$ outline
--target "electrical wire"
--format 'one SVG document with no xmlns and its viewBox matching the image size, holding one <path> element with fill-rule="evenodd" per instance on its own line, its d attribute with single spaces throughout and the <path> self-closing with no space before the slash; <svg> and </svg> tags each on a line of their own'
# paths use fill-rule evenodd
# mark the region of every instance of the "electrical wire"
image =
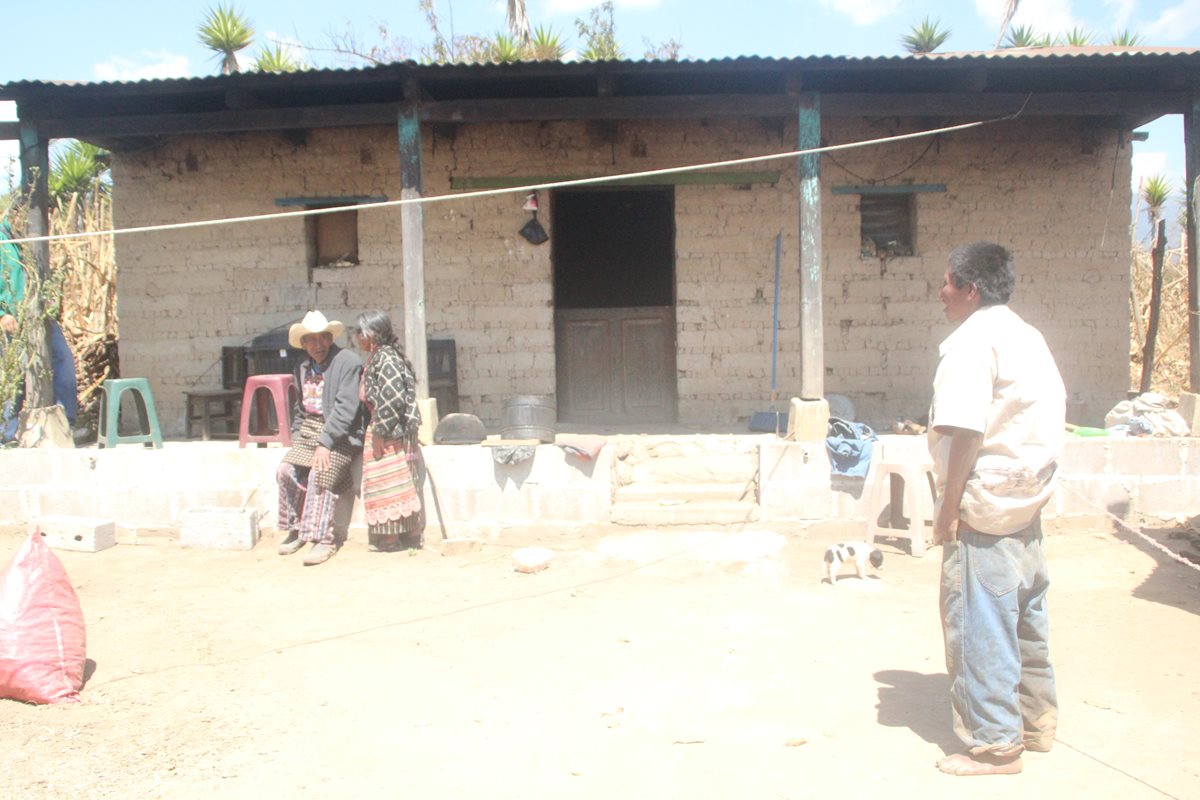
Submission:
<svg viewBox="0 0 1200 800">
<path fill-rule="evenodd" d="M 1015 119 L 1020 116 L 1029 100 L 1030 95 L 1017 111 L 1004 116 L 879 138 L 764 155 L 652 170 L 525 185 L 514 187 L 357 204 L 353 207 L 359 212 L 410 205 L 424 205 L 551 189 L 609 183 L 767 162 L 855 149 L 952 133 Z M 295 218 L 342 212 L 346 207 L 322 208 L 165 224 L 20 238 L 0 239 L 0 243 L 24 244 L 86 238 L 179 230 Z"/>
</svg>

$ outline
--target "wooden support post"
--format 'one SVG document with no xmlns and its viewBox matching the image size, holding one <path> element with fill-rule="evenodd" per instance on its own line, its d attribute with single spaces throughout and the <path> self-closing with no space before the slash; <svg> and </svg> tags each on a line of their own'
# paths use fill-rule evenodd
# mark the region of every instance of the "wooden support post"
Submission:
<svg viewBox="0 0 1200 800">
<path fill-rule="evenodd" d="M 36 123 L 21 121 L 20 126 L 20 156 L 22 180 L 22 195 L 26 202 L 27 220 L 26 235 L 30 237 L 47 236 L 49 229 L 48 194 L 48 182 L 50 167 L 47 138 L 42 135 Z M 34 329 L 42 334 L 30 342 L 28 366 L 26 372 L 26 395 L 23 406 L 27 409 L 42 408 L 53 404 L 53 387 L 47 338 L 44 326 L 39 326 Z M 23 263 L 27 273 L 27 312 L 41 318 L 45 312 L 41 289 L 49 274 L 49 243 L 43 241 L 22 245 Z"/>
<path fill-rule="evenodd" d="M 1200 253 L 1200 94 L 1193 94 L 1189 111 L 1184 116 L 1186 204 L 1187 246 L 1189 370 L 1189 392 L 1200 393 L 1200 269 L 1197 264 Z"/>
<path fill-rule="evenodd" d="M 1151 281 L 1151 294 L 1146 337 L 1143 349 L 1143 362 L 1139 393 L 1145 393 L 1151 390 L 1156 343 L 1160 320 L 1164 262 L 1166 245 L 1166 221 L 1161 219 L 1157 221 L 1156 232 L 1151 255 L 1152 276 Z"/>
<path fill-rule="evenodd" d="M 413 366 L 417 381 L 417 395 L 419 399 L 428 399 L 429 385 L 426 333 L 424 249 L 423 206 L 419 204 L 401 205 L 403 277 L 404 287 L 404 340 L 405 350 Z M 422 144 L 417 102 L 407 102 L 399 112 L 398 125 L 401 171 L 401 200 L 419 199 L 422 195 Z"/>
<path fill-rule="evenodd" d="M 824 398 L 824 387 L 821 211 L 819 165 L 820 155 L 799 156 L 798 166 L 800 261 L 801 397 L 807 400 Z M 799 105 L 798 150 L 820 147 L 821 123 L 820 97 L 817 93 L 800 94 Z"/>
</svg>

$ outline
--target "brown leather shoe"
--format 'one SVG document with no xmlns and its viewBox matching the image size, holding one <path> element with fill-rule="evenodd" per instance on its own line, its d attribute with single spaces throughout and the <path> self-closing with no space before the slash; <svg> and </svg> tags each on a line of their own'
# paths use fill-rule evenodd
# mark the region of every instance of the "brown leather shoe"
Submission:
<svg viewBox="0 0 1200 800">
<path fill-rule="evenodd" d="M 335 545 L 318 543 L 314 546 L 305 557 L 302 563 L 306 566 L 318 565 L 327 561 L 335 554 L 337 549 Z"/>
</svg>

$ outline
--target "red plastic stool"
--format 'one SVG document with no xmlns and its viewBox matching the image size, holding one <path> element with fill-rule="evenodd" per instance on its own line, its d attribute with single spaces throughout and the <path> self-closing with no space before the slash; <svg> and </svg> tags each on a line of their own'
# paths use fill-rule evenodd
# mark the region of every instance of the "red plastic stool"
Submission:
<svg viewBox="0 0 1200 800">
<path fill-rule="evenodd" d="M 261 447 L 271 442 L 278 442 L 287 447 L 291 446 L 290 423 L 291 419 L 289 411 L 294 398 L 298 399 L 299 395 L 292 374 L 266 374 L 246 377 L 243 391 L 239 435 L 239 447 L 243 448 L 250 442 L 256 443 Z M 275 432 L 262 432 L 267 426 L 267 412 L 271 406 L 264 405 L 256 406 L 255 400 L 261 389 L 269 392 L 273 401 L 278 428 Z M 256 418 L 258 434 L 250 434 L 250 417 L 253 410 L 257 410 Z"/>
</svg>

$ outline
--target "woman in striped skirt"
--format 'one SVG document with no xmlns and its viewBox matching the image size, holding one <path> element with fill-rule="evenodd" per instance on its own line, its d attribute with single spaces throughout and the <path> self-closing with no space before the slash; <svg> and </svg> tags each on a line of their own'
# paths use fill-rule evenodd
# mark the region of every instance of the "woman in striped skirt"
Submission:
<svg viewBox="0 0 1200 800">
<path fill-rule="evenodd" d="M 424 478 L 424 464 L 416 435 L 422 419 L 416 401 L 415 374 L 399 343 L 388 315 L 382 311 L 374 310 L 362 313 L 357 320 L 356 344 L 368 355 L 360 392 L 370 417 L 364 442 L 362 498 L 368 527 L 370 549 L 380 551 L 422 547 L 425 522 L 422 493 Z"/>
</svg>

